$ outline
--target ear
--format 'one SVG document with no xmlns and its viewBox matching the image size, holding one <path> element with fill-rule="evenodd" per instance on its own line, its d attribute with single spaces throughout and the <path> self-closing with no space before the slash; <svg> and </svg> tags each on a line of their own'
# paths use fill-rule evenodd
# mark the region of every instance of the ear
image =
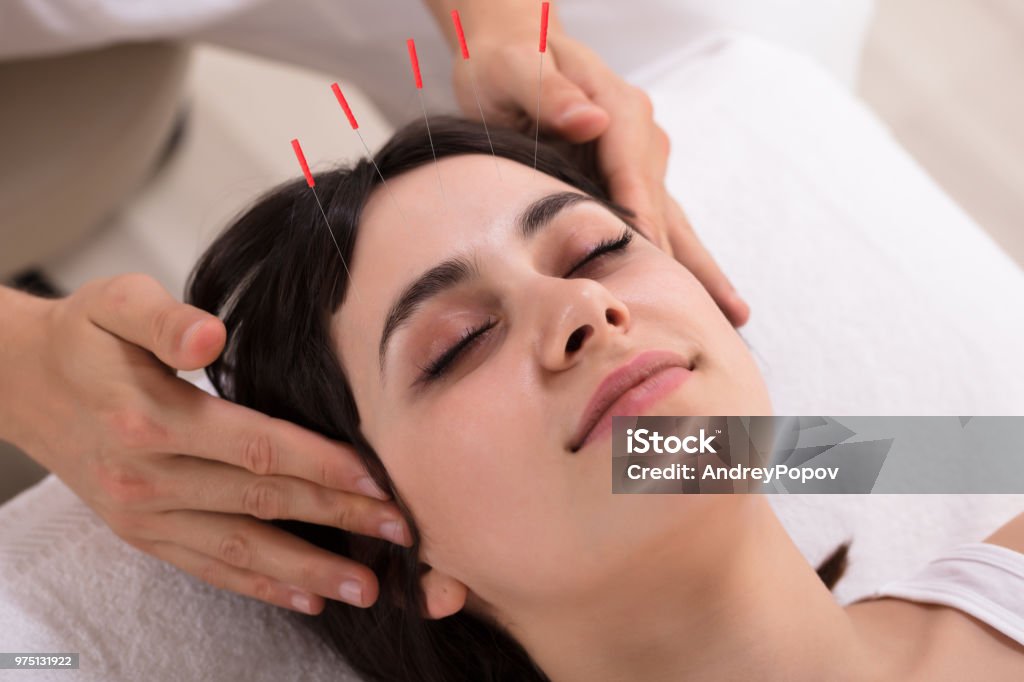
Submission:
<svg viewBox="0 0 1024 682">
<path fill-rule="evenodd" d="M 467 599 L 468 589 L 463 583 L 433 567 L 424 565 L 425 571 L 420 578 L 421 586 L 425 601 L 425 609 L 422 615 L 426 618 L 439 619 L 452 615 L 464 607 Z"/>
</svg>

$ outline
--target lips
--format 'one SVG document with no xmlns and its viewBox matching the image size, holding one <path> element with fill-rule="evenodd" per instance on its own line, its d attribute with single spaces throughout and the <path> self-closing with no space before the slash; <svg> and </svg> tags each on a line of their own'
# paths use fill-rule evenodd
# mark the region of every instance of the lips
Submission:
<svg viewBox="0 0 1024 682">
<path fill-rule="evenodd" d="M 581 418 L 570 447 L 572 452 L 578 451 L 585 443 L 597 426 L 610 428 L 610 418 L 604 419 L 609 409 L 619 403 L 624 407 L 640 408 L 659 398 L 686 378 L 692 369 L 692 364 L 678 354 L 667 351 L 646 351 L 638 355 L 608 375 L 601 383 L 591 398 Z"/>
</svg>

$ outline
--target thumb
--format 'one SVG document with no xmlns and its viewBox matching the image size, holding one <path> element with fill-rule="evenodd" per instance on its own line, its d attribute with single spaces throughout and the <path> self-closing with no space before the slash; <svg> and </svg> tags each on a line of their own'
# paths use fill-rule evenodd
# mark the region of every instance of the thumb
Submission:
<svg viewBox="0 0 1024 682">
<path fill-rule="evenodd" d="M 195 370 L 210 364 L 222 352 L 226 339 L 226 330 L 222 322 L 212 314 L 190 305 L 178 302 L 156 280 L 144 275 L 133 274 L 116 276 L 89 289 L 88 317 L 100 328 L 126 341 L 150 351 L 166 365 L 179 370 Z"/>
<path fill-rule="evenodd" d="M 183 370 L 199 369 L 205 367 L 214 361 L 223 351 L 226 341 L 226 330 L 223 323 L 216 317 L 198 309 L 188 306 L 189 310 L 181 314 L 196 318 L 191 322 L 182 326 L 184 330 L 174 346 L 178 349 L 176 368 Z"/>
<path fill-rule="evenodd" d="M 541 127 L 550 130 L 575 143 L 585 142 L 596 138 L 606 130 L 610 121 L 610 116 L 604 109 L 598 106 L 585 94 L 583 90 L 555 68 L 542 76 L 541 88 L 540 121 Z M 526 109 L 533 114 L 537 113 L 535 109 Z"/>
</svg>

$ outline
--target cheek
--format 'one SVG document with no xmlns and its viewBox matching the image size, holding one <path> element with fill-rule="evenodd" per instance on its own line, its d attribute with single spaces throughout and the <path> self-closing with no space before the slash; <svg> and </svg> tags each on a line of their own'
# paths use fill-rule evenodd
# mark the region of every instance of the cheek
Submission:
<svg viewBox="0 0 1024 682">
<path fill-rule="evenodd" d="M 476 371 L 424 403 L 424 409 L 388 428 L 378 451 L 401 495 L 412 511 L 423 539 L 423 560 L 450 573 L 480 592 L 486 592 L 486 584 L 507 586 L 520 580 L 535 556 L 550 556 L 562 544 L 569 529 L 554 526 L 552 522 L 565 516 L 560 507 L 564 503 L 567 472 L 548 423 L 544 421 L 544 407 L 535 395 L 529 397 L 511 369 L 497 365 L 491 371 Z M 496 393 L 495 385 L 507 388 Z"/>
<path fill-rule="evenodd" d="M 720 357 L 732 348 L 732 338 L 737 336 L 731 325 L 704 287 L 688 269 L 661 252 L 655 256 L 637 264 L 637 269 L 630 273 L 631 281 L 623 286 L 620 295 L 633 314 L 638 333 L 650 341 L 665 342 L 683 341 L 688 346 L 694 346 L 707 358 Z"/>
<path fill-rule="evenodd" d="M 771 413 L 770 399 L 760 369 L 742 338 L 703 286 L 689 270 L 667 257 L 657 259 L 641 286 L 656 315 L 662 316 L 667 328 L 697 343 L 702 353 L 703 374 L 699 396 L 678 404 L 678 409 L 695 414 L 718 414 L 759 415 Z"/>
<path fill-rule="evenodd" d="M 646 299 L 657 305 L 663 310 L 692 323 L 698 323 L 701 328 L 708 326 L 713 322 L 716 315 L 725 319 L 704 287 L 689 270 L 667 255 L 659 252 L 644 269 L 640 287 Z"/>
</svg>

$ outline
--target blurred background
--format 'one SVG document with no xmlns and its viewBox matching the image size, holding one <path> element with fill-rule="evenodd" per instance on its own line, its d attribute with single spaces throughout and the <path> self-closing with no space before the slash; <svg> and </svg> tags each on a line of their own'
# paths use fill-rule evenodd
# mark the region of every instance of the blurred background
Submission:
<svg viewBox="0 0 1024 682">
<path fill-rule="evenodd" d="M 52 166 L 0 176 L 0 214 L 14 225 L 2 195 L 21 196 L 21 183 L 49 183 L 65 188 L 58 203 L 47 207 L 67 229 L 80 224 L 81 235 L 68 235 L 73 247 L 47 252 L 43 267 L 33 271 L 19 270 L 15 284 L 41 291 L 70 292 L 89 279 L 133 270 L 148 272 L 179 296 L 189 266 L 209 239 L 243 206 L 266 188 L 298 173 L 287 140 L 299 135 L 314 170 L 363 154 L 357 139 L 341 121 L 326 85 L 332 76 L 220 48 L 167 46 L 93 51 L 87 59 L 99 75 L 110 60 L 129 65 L 139 86 L 126 95 L 118 82 L 104 84 L 101 76 L 86 90 L 65 89 L 51 106 L 72 107 L 81 97 L 106 97 L 104 88 L 117 88 L 123 119 L 122 135 L 136 140 L 132 155 L 122 156 L 107 148 L 90 148 L 90 119 L 76 118 L 75 152 L 86 158 L 88 164 L 55 177 L 37 175 L 54 172 Z M 1024 261 L 1024 2 L 1017 0 L 878 0 L 871 15 L 854 89 L 933 178 L 1023 267 Z M 9 445 L 0 442 L 0 503 L 42 478 L 46 472 Z M 387 139 L 391 126 L 355 87 L 345 88 L 367 142 L 372 148 Z M 7 93 L 49 88 L 49 78 L 62 67 L 59 60 L 46 60 L 29 76 L 13 74 L 0 64 L 0 79 Z M 0 222 L 0 277 L 11 276 L 4 268 L 33 246 L 5 232 Z M 93 187 L 98 177 L 130 193 L 131 200 L 112 209 Z M 0 139 L 4 153 L 31 152 L 33 139 Z M 19 107 L 19 98 L 4 98 L 6 113 Z M 41 204 L 28 204 L 19 210 L 38 211 Z"/>
<path fill-rule="evenodd" d="M 886 123 L 899 141 L 938 182 L 1020 265 L 1024 266 L 1024 2 L 1016 0 L 879 0 L 865 47 L 858 92 Z"/>
</svg>

